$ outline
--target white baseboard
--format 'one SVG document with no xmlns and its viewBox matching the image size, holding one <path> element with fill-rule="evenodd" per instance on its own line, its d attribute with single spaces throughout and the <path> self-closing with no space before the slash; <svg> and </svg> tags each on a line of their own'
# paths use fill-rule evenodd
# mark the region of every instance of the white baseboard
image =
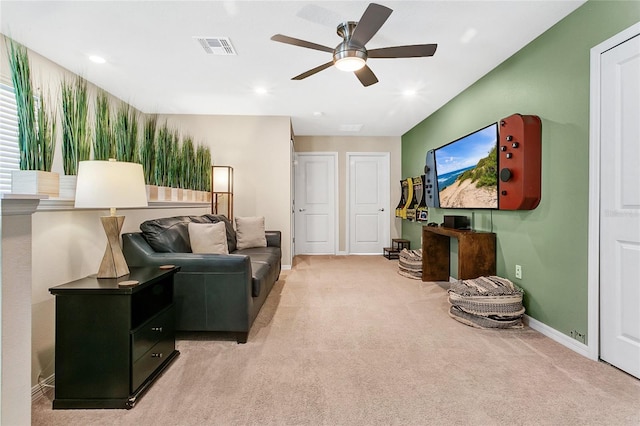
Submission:
<svg viewBox="0 0 640 426">
<path fill-rule="evenodd" d="M 281 265 L 281 270 L 291 270 L 292 268 L 292 266 L 290 265 Z"/>
<path fill-rule="evenodd" d="M 568 336 L 537 320 L 526 315 L 523 315 L 523 322 L 531 328 L 535 330 L 579 354 L 591 359 L 588 346 Z"/>
<path fill-rule="evenodd" d="M 32 403 L 39 400 L 45 396 L 42 391 L 42 387 L 45 386 L 49 387 L 53 387 L 55 383 L 55 374 L 52 375 L 43 380 L 41 385 L 40 383 L 32 387 L 31 392 L 31 397 Z"/>
</svg>

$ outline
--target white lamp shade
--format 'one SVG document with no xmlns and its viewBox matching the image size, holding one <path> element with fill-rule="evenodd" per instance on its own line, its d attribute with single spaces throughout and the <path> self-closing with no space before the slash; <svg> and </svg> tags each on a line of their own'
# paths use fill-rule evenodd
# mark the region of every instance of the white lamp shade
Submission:
<svg viewBox="0 0 640 426">
<path fill-rule="evenodd" d="M 225 166 L 213 166 L 213 192 L 232 192 L 231 189 L 230 174 L 231 176 L 232 171 L 231 167 Z"/>
<path fill-rule="evenodd" d="M 76 188 L 75 207 L 82 208 L 135 208 L 148 206 L 142 164 L 113 161 L 93 161 L 83 161 L 79 162 Z"/>
</svg>

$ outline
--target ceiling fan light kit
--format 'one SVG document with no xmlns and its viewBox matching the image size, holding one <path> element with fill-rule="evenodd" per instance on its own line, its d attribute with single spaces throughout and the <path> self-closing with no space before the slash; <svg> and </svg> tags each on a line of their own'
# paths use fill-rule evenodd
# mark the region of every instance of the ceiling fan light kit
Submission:
<svg viewBox="0 0 640 426">
<path fill-rule="evenodd" d="M 352 72 L 359 70 L 365 66 L 367 58 L 367 51 L 363 46 L 359 46 L 350 41 L 358 22 L 348 21 L 337 26 L 337 34 L 345 40 L 335 48 L 333 57 L 335 66 L 341 71 Z"/>
<path fill-rule="evenodd" d="M 364 67 L 366 63 L 366 53 L 358 51 L 343 51 L 337 52 L 334 56 L 334 61 L 335 65 L 338 69 L 342 71 L 351 72 L 356 71 Z"/>
<path fill-rule="evenodd" d="M 371 69 L 366 64 L 367 58 L 404 58 L 433 56 L 437 48 L 437 44 L 427 44 L 400 46 L 375 49 L 368 52 L 365 45 L 378 31 L 386 21 L 392 12 L 390 8 L 371 2 L 358 22 L 351 21 L 343 22 L 337 26 L 337 34 L 344 39 L 335 49 L 314 43 L 280 34 L 274 35 L 271 40 L 296 46 L 332 53 L 333 61 L 325 63 L 292 78 L 294 80 L 301 80 L 317 73 L 334 65 L 340 70 L 354 73 L 365 88 L 379 81 Z"/>
</svg>

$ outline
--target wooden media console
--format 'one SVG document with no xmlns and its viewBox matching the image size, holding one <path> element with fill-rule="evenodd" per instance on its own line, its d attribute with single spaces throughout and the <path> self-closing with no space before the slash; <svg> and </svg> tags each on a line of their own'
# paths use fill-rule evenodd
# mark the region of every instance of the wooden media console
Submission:
<svg viewBox="0 0 640 426">
<path fill-rule="evenodd" d="M 455 237 L 458 241 L 458 279 L 470 279 L 482 276 L 496 275 L 496 234 L 489 232 L 480 232 L 468 230 L 460 230 L 436 226 L 424 226 L 422 232 L 422 281 L 449 281 L 450 275 L 450 239 Z"/>
</svg>

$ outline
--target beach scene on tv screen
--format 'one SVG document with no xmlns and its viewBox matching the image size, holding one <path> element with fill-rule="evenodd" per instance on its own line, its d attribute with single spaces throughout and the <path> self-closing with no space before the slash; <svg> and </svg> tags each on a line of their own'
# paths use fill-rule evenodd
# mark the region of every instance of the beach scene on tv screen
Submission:
<svg viewBox="0 0 640 426">
<path fill-rule="evenodd" d="M 498 208 L 497 179 L 497 132 L 496 125 L 492 125 L 436 150 L 435 155 L 440 207 L 445 208 Z"/>
</svg>

